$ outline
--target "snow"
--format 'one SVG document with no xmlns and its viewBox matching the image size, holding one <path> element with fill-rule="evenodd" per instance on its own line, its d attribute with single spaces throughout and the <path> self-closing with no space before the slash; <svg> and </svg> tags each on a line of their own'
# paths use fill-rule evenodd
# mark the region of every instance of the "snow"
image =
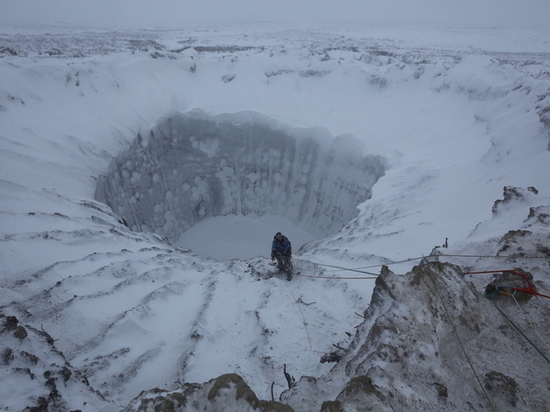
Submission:
<svg viewBox="0 0 550 412">
<path fill-rule="evenodd" d="M 316 238 L 315 236 L 295 225 L 289 220 L 276 215 L 267 215 L 254 217 L 234 215 L 230 216 L 219 216 L 203 220 L 184 233 L 174 245 L 190 249 L 199 254 L 213 257 L 219 260 L 236 259 L 246 259 L 261 256 L 270 256 L 271 243 L 266 242 L 266 234 L 282 232 L 291 239 L 293 250 L 297 251 L 304 244 Z"/>
<path fill-rule="evenodd" d="M 531 206 L 550 206 L 550 160 L 548 125 L 543 125 L 543 111 L 548 109 L 550 33 L 545 29 L 420 28 L 385 25 L 334 25 L 323 27 L 233 25 L 173 30 L 107 30 L 65 26 L 3 26 L 0 30 L 2 45 L 17 50 L 15 56 L 0 47 L 0 304 L 2 316 L 15 316 L 29 329 L 44 330 L 55 339 L 56 354 L 38 332 L 22 342 L 2 332 L 0 351 L 11 347 L 16 355 L 0 372 L 0 408 L 22 410 L 49 392 L 24 373 L 14 374 L 13 368 L 34 368 L 38 377 L 52 364 L 65 364 L 85 375 L 104 400 L 74 376 L 63 389 L 71 410 L 120 410 L 142 391 L 155 387 L 170 390 L 185 382 L 204 382 L 224 373 L 239 373 L 261 399 L 269 399 L 272 381 L 277 395 L 287 388 L 281 369 L 285 363 L 293 375 L 325 376 L 332 366 L 319 363 L 320 356 L 348 343 L 371 299 L 373 279 L 337 279 L 362 275 L 341 269 L 359 268 L 379 274 L 380 265 L 412 259 L 391 268 L 402 275 L 448 238 L 453 253 L 494 255 L 495 238 L 522 226 Z M 215 135 L 210 141 L 197 134 L 182 142 L 195 151 L 184 163 L 177 149 L 178 128 L 170 129 L 170 121 L 187 117 L 231 125 L 231 130 L 265 130 L 263 137 L 228 142 Z M 290 282 L 274 274 L 268 257 L 272 236 L 280 230 L 293 242 L 296 267 L 302 274 L 330 278 L 296 277 Z M 296 160 L 268 146 L 284 140 L 289 147 L 316 141 L 319 146 Z M 523 198 L 514 199 L 492 212 L 494 202 L 503 197 L 503 186 L 523 187 Z M 113 178 L 113 194 L 107 207 L 95 194 L 107 175 Z M 157 150 L 172 159 L 156 169 L 140 155 Z M 224 203 L 209 190 L 212 176 L 218 179 Z M 357 165 L 374 165 L 377 173 L 361 174 Z M 42 360 L 33 366 L 23 352 L 36 353 Z M 323 201 L 308 203 L 308 193 L 318 191 Z M 259 167 L 280 160 L 274 174 Z M 547 280 L 542 263 L 535 276 Z M 323 162 L 312 161 L 316 149 Z M 532 185 L 539 193 L 524 191 Z"/>
</svg>

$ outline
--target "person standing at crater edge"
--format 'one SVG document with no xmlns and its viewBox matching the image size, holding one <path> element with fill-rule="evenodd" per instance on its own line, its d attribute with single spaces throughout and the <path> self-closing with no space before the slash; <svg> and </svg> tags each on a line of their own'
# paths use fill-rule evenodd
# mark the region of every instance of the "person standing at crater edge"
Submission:
<svg viewBox="0 0 550 412">
<path fill-rule="evenodd" d="M 292 266 L 291 261 L 292 253 L 292 249 L 290 240 L 280 232 L 277 232 L 274 237 L 272 243 L 271 255 L 271 259 L 277 261 L 277 267 L 279 270 L 287 275 L 287 280 L 291 280 L 292 274 Z"/>
</svg>

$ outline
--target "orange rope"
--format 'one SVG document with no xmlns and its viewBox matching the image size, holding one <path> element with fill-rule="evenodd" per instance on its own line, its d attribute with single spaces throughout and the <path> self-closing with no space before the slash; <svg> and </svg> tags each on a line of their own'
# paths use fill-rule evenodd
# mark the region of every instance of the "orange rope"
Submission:
<svg viewBox="0 0 550 412">
<path fill-rule="evenodd" d="M 471 272 L 465 273 L 465 275 L 484 274 L 496 274 L 499 272 L 504 272 L 516 274 L 523 278 L 527 286 L 524 288 L 513 288 L 511 290 L 524 292 L 533 295 L 541 296 L 546 298 L 550 298 L 550 296 L 544 295 L 537 292 L 534 285 L 530 279 L 524 274 L 520 272 L 512 270 L 498 270 L 494 271 Z"/>
</svg>

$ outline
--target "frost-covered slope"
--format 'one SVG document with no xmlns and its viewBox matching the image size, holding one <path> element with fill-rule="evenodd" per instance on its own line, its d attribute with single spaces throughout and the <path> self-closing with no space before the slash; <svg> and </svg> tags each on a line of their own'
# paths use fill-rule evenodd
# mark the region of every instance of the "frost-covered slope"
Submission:
<svg viewBox="0 0 550 412">
<path fill-rule="evenodd" d="M 506 251 L 546 256 L 545 212 L 550 196 L 548 136 L 549 90 L 548 33 L 522 32 L 363 29 L 256 29 L 249 27 L 160 32 L 102 32 L 50 27 L 45 29 L 4 29 L 0 63 L 0 218 L 1 406 L 15 410 L 46 404 L 69 410 L 121 410 L 142 391 L 155 387 L 172 392 L 185 383 L 205 382 L 227 373 L 238 373 L 261 399 L 277 398 L 288 386 L 282 372 L 284 364 L 292 375 L 319 377 L 318 387 L 305 380 L 283 398 L 300 410 L 318 410 L 322 401 L 334 401 L 350 380 L 364 373 L 373 362 L 369 354 L 357 361 L 356 351 L 368 337 L 370 321 L 357 316 L 367 310 L 375 280 L 321 279 L 305 276 L 348 277 L 362 275 L 319 264 L 351 268 L 378 265 L 429 254 L 433 247 L 449 239 L 448 254 L 500 256 Z M 359 143 L 351 161 L 360 165 L 363 158 L 384 160 L 361 187 L 356 168 L 349 170 L 338 162 L 337 173 L 311 161 L 283 161 L 288 172 L 280 175 L 294 184 L 282 191 L 287 201 L 267 211 L 280 214 L 287 210 L 296 223 L 318 228 L 318 238 L 294 257 L 302 275 L 291 282 L 269 275 L 272 269 L 267 258 L 219 261 L 171 246 L 162 236 L 174 237 L 195 220 L 178 220 L 177 215 L 200 213 L 206 195 L 170 206 L 179 180 L 165 178 L 183 171 L 174 159 L 158 177 L 126 163 L 119 171 L 130 179 L 110 193 L 136 203 L 148 189 L 154 202 L 139 210 L 143 218 L 129 224 L 163 221 L 146 226 L 158 234 L 131 231 L 122 217 L 94 198 L 98 181 L 104 181 L 115 158 L 143 145 L 136 137 L 170 139 L 180 134 L 157 133 L 168 116 L 181 116 L 198 108 L 206 119 L 229 119 L 238 126 L 239 112 L 255 112 L 261 122 L 328 141 L 324 147 L 349 139 L 341 136 L 350 132 Z M 232 201 L 209 204 L 209 214 L 266 210 L 274 186 L 262 187 L 261 181 L 273 176 L 251 160 L 255 144 L 230 145 L 221 153 L 195 139 L 196 147 L 204 156 L 194 175 L 187 169 L 180 188 L 200 186 L 205 173 L 219 173 L 222 191 Z M 543 290 L 547 281 L 548 261 L 447 257 L 453 264 L 491 270 L 506 264 L 529 269 Z M 353 339 L 352 349 L 334 370 L 319 359 L 339 346 L 346 349 Z M 243 176 L 230 180 L 236 164 L 256 171 L 257 185 L 244 185 Z M 403 384 L 386 385 L 401 405 L 407 405 L 405 383 L 410 377 L 401 376 Z M 449 285 L 462 288 L 456 269 L 450 269 Z M 441 376 L 452 376 L 453 363 L 441 362 Z M 530 231 L 530 236 L 502 238 L 510 230 Z M 419 259 L 391 269 L 404 275 Z M 480 279 L 468 293 L 481 293 L 487 278 Z M 407 317 L 417 309 L 404 303 L 398 309 Z M 421 403 L 431 398 L 414 386 Z M 307 200 L 304 193 L 315 193 L 320 204 Z M 266 256 L 273 234 L 265 233 Z M 331 152 L 338 159 L 344 147 L 337 147 Z M 206 168 L 210 160 L 221 169 Z M 258 152 L 269 160 L 268 149 Z M 110 205 L 123 208 L 123 200 Z"/>
</svg>

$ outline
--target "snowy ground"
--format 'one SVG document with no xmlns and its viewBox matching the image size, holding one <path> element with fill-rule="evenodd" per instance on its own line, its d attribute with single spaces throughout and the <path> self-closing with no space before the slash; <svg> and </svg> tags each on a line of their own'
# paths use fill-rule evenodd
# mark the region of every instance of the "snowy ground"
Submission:
<svg viewBox="0 0 550 412">
<path fill-rule="evenodd" d="M 260 256 L 269 257 L 271 246 L 267 234 L 280 232 L 284 227 L 285 235 L 290 238 L 295 252 L 304 244 L 315 239 L 314 235 L 310 234 L 286 219 L 276 216 L 249 217 L 245 216 L 221 216 L 203 220 L 184 233 L 175 245 L 181 247 L 191 249 L 200 254 L 213 257 L 219 260 L 234 259 L 246 259 Z"/>
<path fill-rule="evenodd" d="M 318 360 L 337 345 L 346 346 L 369 302 L 374 280 L 296 278 L 291 282 L 270 275 L 269 245 L 276 230 L 288 234 L 296 248 L 313 239 L 295 259 L 303 275 L 334 277 L 367 276 L 338 268 L 363 268 L 378 274 L 381 264 L 425 256 L 448 238 L 452 251 L 496 253 L 479 245 L 520 226 L 531 206 L 550 205 L 549 109 L 550 105 L 550 33 L 542 30 L 407 28 L 356 25 L 318 28 L 233 26 L 192 28 L 176 31 L 111 31 L 57 26 L 0 28 L 0 303 L 2 316 L 15 316 L 30 330 L 47 331 L 73 370 L 81 372 L 103 399 L 73 377 L 62 387 L 70 409 L 117 411 L 143 390 L 155 387 L 170 389 L 183 382 L 203 382 L 226 372 L 240 373 L 260 398 L 269 399 L 272 381 L 277 395 L 284 389 L 283 363 L 296 375 L 323 376 L 331 366 Z M 384 156 L 389 167 L 372 189 L 372 197 L 358 206 L 358 215 L 339 232 L 323 239 L 282 215 L 215 217 L 197 224 L 172 246 L 158 234 L 131 232 L 109 208 L 93 199 L 97 181 L 115 157 L 128 148 L 138 134 L 146 136 L 162 117 L 199 108 L 208 116 L 252 110 L 290 127 L 337 136 L 350 133 L 364 143 L 363 155 Z M 3 364 L 0 379 L 0 408 L 19 411 L 49 393 L 31 377 L 65 361 L 52 352 L 37 353 L 45 347 L 44 336 L 34 332 L 25 342 L 2 335 Z M 503 198 L 503 186 L 534 187 L 539 191 L 493 216 L 494 201 Z M 390 267 L 397 273 L 406 273 L 419 259 Z M 36 353 L 38 361 L 22 353 Z"/>
</svg>

